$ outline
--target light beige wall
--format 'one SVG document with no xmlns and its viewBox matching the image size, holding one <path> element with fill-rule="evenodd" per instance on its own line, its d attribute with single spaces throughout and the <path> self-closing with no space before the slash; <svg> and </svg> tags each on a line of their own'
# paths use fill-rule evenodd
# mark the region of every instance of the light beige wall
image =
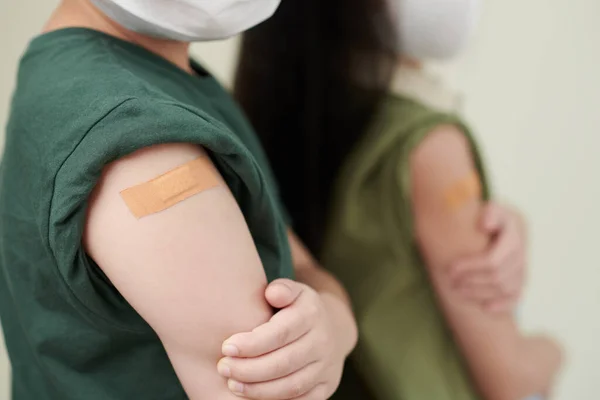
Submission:
<svg viewBox="0 0 600 400">
<path fill-rule="evenodd" d="M 58 2 L 58 0 L 21 0 L 17 1 L 7 0 L 0 0 L 0 128 L 0 139 L 2 139 L 10 93 L 13 87 L 17 64 L 17 59 L 22 52 L 30 36 L 38 30 L 52 9 Z M 0 150 L 4 141 L 0 140 Z"/>
<path fill-rule="evenodd" d="M 473 46 L 459 62 L 438 68 L 454 86 L 466 93 L 465 112 L 483 142 L 498 193 L 521 207 L 530 218 L 532 258 L 530 283 L 524 303 L 523 320 L 527 329 L 547 329 L 560 337 L 568 346 L 569 362 L 555 396 L 561 400 L 596 400 L 600 392 L 598 369 L 600 363 L 600 265 L 598 228 L 600 224 L 600 159 L 597 155 L 600 139 L 600 77 L 598 70 L 600 64 L 600 3 L 596 0 L 510 0 L 496 1 L 488 0 L 486 4 L 482 25 Z M 9 34 L 0 36 L 0 127 L 5 125 L 8 94 L 12 87 L 16 61 L 28 37 L 35 32 L 56 0 L 0 0 L 0 27 Z M 237 40 L 197 45 L 192 49 L 218 77 L 229 83 L 233 71 Z M 0 349 L 0 399 L 7 398 L 8 384 L 7 364 Z"/>
</svg>

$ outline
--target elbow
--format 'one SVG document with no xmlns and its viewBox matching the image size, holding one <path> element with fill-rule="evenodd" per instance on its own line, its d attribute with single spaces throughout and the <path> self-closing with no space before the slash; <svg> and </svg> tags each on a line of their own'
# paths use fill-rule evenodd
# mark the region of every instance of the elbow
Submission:
<svg viewBox="0 0 600 400">
<path fill-rule="evenodd" d="M 521 400 L 530 396 L 541 395 L 549 391 L 557 374 L 562 362 L 562 352 L 556 343 L 550 339 L 539 337 L 526 339 L 525 347 L 521 347 L 510 361 L 504 360 L 503 366 L 502 383 L 499 387 L 495 396 L 489 396 L 490 400 Z"/>
<path fill-rule="evenodd" d="M 521 364 L 519 361 L 505 365 L 502 369 L 505 370 L 490 384 L 481 386 L 483 397 L 487 400 L 522 400 L 529 397 L 542 394 L 543 389 L 536 386 L 536 372 L 532 367 Z"/>
</svg>

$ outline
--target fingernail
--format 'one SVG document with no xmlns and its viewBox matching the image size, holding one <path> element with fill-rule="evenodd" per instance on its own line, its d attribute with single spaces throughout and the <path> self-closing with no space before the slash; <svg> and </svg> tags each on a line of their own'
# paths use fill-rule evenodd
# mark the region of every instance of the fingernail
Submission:
<svg viewBox="0 0 600 400">
<path fill-rule="evenodd" d="M 230 379 L 228 382 L 228 388 L 235 394 L 243 394 L 244 387 L 242 383 Z"/>
<path fill-rule="evenodd" d="M 293 293 L 292 289 L 288 283 L 285 280 L 281 279 L 283 280 L 279 280 L 275 281 L 270 285 L 266 288 L 280 288 L 280 290 L 287 291 L 287 295 L 289 296 Z"/>
<path fill-rule="evenodd" d="M 222 351 L 223 355 L 230 357 L 237 357 L 239 354 L 239 349 L 235 345 L 225 342 L 223 346 L 222 347 Z"/>
<path fill-rule="evenodd" d="M 223 376 L 224 377 L 229 378 L 231 375 L 231 371 L 225 360 L 226 359 L 221 359 L 218 363 L 217 367 L 219 374 Z"/>
<path fill-rule="evenodd" d="M 279 284 L 284 290 L 288 292 L 287 295 L 289 296 L 293 294 L 292 288 L 286 283 L 282 282 L 279 282 Z"/>
</svg>

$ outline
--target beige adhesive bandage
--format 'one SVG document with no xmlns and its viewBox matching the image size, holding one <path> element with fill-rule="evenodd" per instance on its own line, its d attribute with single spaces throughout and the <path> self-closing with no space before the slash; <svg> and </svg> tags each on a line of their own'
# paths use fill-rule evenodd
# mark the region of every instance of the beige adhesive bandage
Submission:
<svg viewBox="0 0 600 400">
<path fill-rule="evenodd" d="M 201 157 L 178 167 L 152 180 L 124 190 L 120 193 L 127 206 L 134 215 L 138 219 L 164 210 L 194 195 L 206 190 L 220 185 L 221 181 L 218 173 L 208 157 Z"/>
<path fill-rule="evenodd" d="M 480 179 L 478 174 L 476 171 L 472 171 L 469 175 L 455 183 L 446 190 L 444 194 L 445 207 L 450 211 L 455 211 L 462 206 L 474 199 L 480 198 L 482 192 Z"/>
</svg>

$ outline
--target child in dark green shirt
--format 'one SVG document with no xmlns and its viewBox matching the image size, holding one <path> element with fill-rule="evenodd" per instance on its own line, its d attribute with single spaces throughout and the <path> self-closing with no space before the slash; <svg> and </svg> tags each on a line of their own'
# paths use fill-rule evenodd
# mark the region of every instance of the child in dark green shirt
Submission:
<svg viewBox="0 0 600 400">
<path fill-rule="evenodd" d="M 356 326 L 342 288 L 331 276 L 320 269 L 289 231 L 268 164 L 255 134 L 229 95 L 202 67 L 188 59 L 189 42 L 230 36 L 272 15 L 279 1 L 155 1 L 141 5 L 119 0 L 63 0 L 41 35 L 34 39 L 22 58 L 7 130 L 5 151 L 0 170 L 0 314 L 12 367 L 13 399 L 86 399 L 235 399 L 242 395 L 258 399 L 286 399 L 299 396 L 327 396 L 336 389 L 345 357 L 355 345 Z M 122 193 L 144 183 L 165 209 L 139 216 Z M 189 195 L 189 185 L 208 177 L 213 184 Z M 187 170 L 179 180 L 156 179 Z"/>
</svg>

